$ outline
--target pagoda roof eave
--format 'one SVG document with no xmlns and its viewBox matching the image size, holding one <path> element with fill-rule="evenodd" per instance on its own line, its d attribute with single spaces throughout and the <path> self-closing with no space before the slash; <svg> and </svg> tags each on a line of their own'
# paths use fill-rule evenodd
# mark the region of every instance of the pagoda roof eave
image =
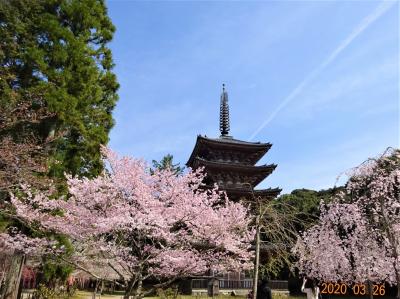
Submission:
<svg viewBox="0 0 400 299">
<path fill-rule="evenodd" d="M 282 189 L 280 188 L 269 188 L 267 189 L 253 190 L 255 196 L 260 196 L 262 197 L 266 195 L 270 196 L 274 198 L 278 196 L 281 193 Z"/>
<path fill-rule="evenodd" d="M 195 158 L 196 158 L 201 147 L 202 146 L 206 145 L 210 147 L 224 149 L 230 149 L 246 151 L 253 152 L 259 151 L 260 153 L 258 158 L 254 162 L 254 164 L 270 149 L 272 145 L 271 143 L 251 142 L 243 141 L 227 137 L 213 138 L 204 137 L 198 134 L 195 146 L 193 150 L 189 159 L 186 164 L 189 167 L 191 167 Z"/>
<path fill-rule="evenodd" d="M 205 167 L 205 172 L 213 178 L 215 174 L 222 173 L 226 173 L 230 172 L 238 174 L 252 177 L 253 179 L 249 180 L 253 188 L 259 184 L 273 172 L 277 166 L 276 164 L 255 166 L 251 165 L 239 164 L 234 164 L 222 162 L 210 161 L 197 157 L 196 157 L 193 163 L 194 168 Z"/>
<path fill-rule="evenodd" d="M 277 166 L 276 164 L 262 165 L 257 166 L 244 164 L 232 163 L 221 162 L 205 160 L 205 159 L 199 157 L 195 157 L 193 164 L 195 168 L 204 166 L 207 169 L 214 169 L 233 170 L 240 173 L 267 173 L 269 174 L 273 172 Z"/>
<path fill-rule="evenodd" d="M 230 193 L 244 194 L 249 195 L 254 194 L 254 196 L 266 197 L 270 198 L 274 198 L 279 195 L 282 190 L 283 189 L 277 188 L 273 188 L 254 190 L 242 189 L 232 188 L 228 188 L 223 191 L 225 191 L 229 194 Z"/>
<path fill-rule="evenodd" d="M 259 197 L 269 199 L 273 199 L 275 198 L 281 193 L 282 189 L 280 188 L 273 188 L 254 190 L 245 189 L 233 188 L 226 188 L 220 191 L 224 191 L 227 193 L 228 197 L 240 198 L 241 197 L 248 197 L 254 195 L 255 197 Z M 212 186 L 204 186 L 207 188 L 212 188 Z"/>
<path fill-rule="evenodd" d="M 204 136 L 198 135 L 197 138 L 200 141 L 209 142 L 207 143 L 226 144 L 232 144 L 240 146 L 255 147 L 263 147 L 271 145 L 270 143 L 252 142 L 245 141 L 232 138 L 233 137 L 231 137 L 209 138 Z"/>
</svg>

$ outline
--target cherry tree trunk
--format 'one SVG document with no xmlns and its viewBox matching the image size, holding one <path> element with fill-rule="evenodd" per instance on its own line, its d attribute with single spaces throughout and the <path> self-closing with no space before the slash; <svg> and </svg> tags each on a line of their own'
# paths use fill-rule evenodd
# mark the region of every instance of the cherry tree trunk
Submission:
<svg viewBox="0 0 400 299">
<path fill-rule="evenodd" d="M 132 279 L 131 282 L 130 280 L 125 290 L 124 296 L 123 299 L 129 299 L 131 293 L 133 288 L 134 282 Z"/>
<path fill-rule="evenodd" d="M 371 281 L 368 281 L 368 288 L 369 298 L 372 299 L 373 299 L 373 285 Z"/>
<path fill-rule="evenodd" d="M 143 298 L 142 289 L 143 285 L 143 281 L 141 277 L 140 277 L 138 281 L 138 284 L 136 290 L 135 289 L 134 299 L 139 299 Z"/>
<path fill-rule="evenodd" d="M 22 272 L 23 266 L 25 262 L 25 255 L 21 254 L 14 254 L 11 258 L 10 266 L 9 266 L 6 277 L 4 287 L 0 295 L 0 299 L 17 299 L 20 283 Z"/>
<path fill-rule="evenodd" d="M 143 280 L 141 275 L 139 273 L 139 278 L 138 276 L 137 280 L 132 279 L 129 283 L 124 295 L 124 299 L 129 299 L 133 292 L 133 298 L 135 299 L 139 299 L 143 298 L 143 291 L 142 293 L 143 285 Z M 134 288 L 134 287 L 137 281 L 137 285 L 136 288 Z"/>
<path fill-rule="evenodd" d="M 134 278 L 130 280 L 125 291 L 125 293 L 123 299 L 129 299 L 133 292 L 135 284 L 137 282 L 137 286 L 135 291 L 134 294 L 134 298 L 139 298 L 139 293 L 141 293 L 142 285 L 142 279 L 139 277 L 137 281 Z"/>
<path fill-rule="evenodd" d="M 98 284 L 97 280 L 96 279 L 95 286 L 95 287 L 92 294 L 92 299 L 96 299 L 96 296 Z"/>
</svg>

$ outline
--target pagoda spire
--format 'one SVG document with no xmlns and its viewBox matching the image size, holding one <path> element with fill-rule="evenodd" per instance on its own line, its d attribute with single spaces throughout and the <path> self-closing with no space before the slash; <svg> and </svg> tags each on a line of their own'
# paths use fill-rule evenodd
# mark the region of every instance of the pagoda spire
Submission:
<svg viewBox="0 0 400 299">
<path fill-rule="evenodd" d="M 229 112 L 228 95 L 225 89 L 225 84 L 223 84 L 223 90 L 221 95 L 220 106 L 220 127 L 221 137 L 228 137 L 229 131 L 230 129 Z"/>
</svg>

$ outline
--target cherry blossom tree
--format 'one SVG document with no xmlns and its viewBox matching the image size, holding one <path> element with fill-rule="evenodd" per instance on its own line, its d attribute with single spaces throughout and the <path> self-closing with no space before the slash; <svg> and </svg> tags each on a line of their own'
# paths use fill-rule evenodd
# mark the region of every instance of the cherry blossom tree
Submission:
<svg viewBox="0 0 400 299">
<path fill-rule="evenodd" d="M 181 277 L 187 277 L 203 273 L 210 269 L 221 271 L 245 269 L 251 268 L 251 260 L 250 243 L 255 234 L 250 228 L 250 221 L 247 209 L 242 204 L 229 201 L 225 194 L 215 189 L 206 191 L 201 188 L 204 175 L 200 172 L 191 172 L 178 176 L 171 170 L 155 170 L 151 175 L 147 165 L 142 161 L 126 157 L 119 157 L 110 150 L 103 148 L 107 170 L 101 175 L 92 179 L 67 176 L 69 197 L 53 199 L 47 194 L 33 191 L 27 186 L 23 187 L 25 196 L 12 195 L 12 207 L 15 211 L 15 217 L 37 231 L 42 233 L 42 239 L 33 239 L 21 232 L 11 231 L 7 234 L 0 235 L 3 249 L 9 249 L 34 252 L 51 252 L 55 255 L 63 250 L 56 242 L 45 237 L 50 232 L 68 236 L 75 251 L 67 258 L 63 255 L 58 255 L 80 270 L 84 271 L 101 280 L 118 279 L 126 288 L 126 298 L 132 294 L 139 299 L 152 290 L 144 290 L 143 281 L 151 279 L 157 281 L 155 287 L 166 285 Z"/>
<path fill-rule="evenodd" d="M 335 281 L 363 283 L 368 282 L 386 282 L 393 285 L 397 285 L 398 291 L 397 298 L 400 298 L 400 150 L 388 150 L 379 159 L 371 159 L 349 172 L 349 179 L 344 191 L 337 196 L 329 203 L 322 202 L 320 207 L 321 211 L 319 223 L 304 233 L 294 249 L 299 258 L 297 265 L 302 273 L 310 277 L 326 281 Z"/>
<path fill-rule="evenodd" d="M 40 103 L 40 97 L 33 97 L 28 91 L 24 95 L 24 100 L 18 98 L 13 91 L 9 97 L 3 103 L 0 99 L 0 233 L 10 220 L 6 217 L 2 217 L 1 212 L 5 203 L 9 198 L 9 192 L 14 192 L 18 190 L 20 183 L 28 182 L 37 189 L 47 188 L 51 180 L 48 176 L 48 158 L 54 136 L 44 136 L 38 133 L 39 123 L 43 123 L 54 117 L 54 114 L 39 105 L 34 109 L 32 103 Z M 10 252 L 8 255 L 0 250 L 0 258 L 1 262 L 0 271 L 0 298 L 4 298 L 8 299 L 17 297 L 21 273 L 25 259 L 24 255 L 17 252 Z"/>
</svg>

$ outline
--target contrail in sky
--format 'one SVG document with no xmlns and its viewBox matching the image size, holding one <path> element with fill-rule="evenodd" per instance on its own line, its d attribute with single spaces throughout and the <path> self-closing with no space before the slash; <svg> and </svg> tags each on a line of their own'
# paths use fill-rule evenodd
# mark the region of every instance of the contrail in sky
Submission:
<svg viewBox="0 0 400 299">
<path fill-rule="evenodd" d="M 248 140 L 251 140 L 272 121 L 281 110 L 289 103 L 300 93 L 301 93 L 305 86 L 311 81 L 343 51 L 347 48 L 350 43 L 366 29 L 376 20 L 380 17 L 393 6 L 398 2 L 396 1 L 383 1 L 373 12 L 362 20 L 346 39 L 342 40 L 338 47 L 330 54 L 328 58 L 324 61 L 309 74 L 279 105 L 269 116 L 253 133 Z"/>
</svg>

